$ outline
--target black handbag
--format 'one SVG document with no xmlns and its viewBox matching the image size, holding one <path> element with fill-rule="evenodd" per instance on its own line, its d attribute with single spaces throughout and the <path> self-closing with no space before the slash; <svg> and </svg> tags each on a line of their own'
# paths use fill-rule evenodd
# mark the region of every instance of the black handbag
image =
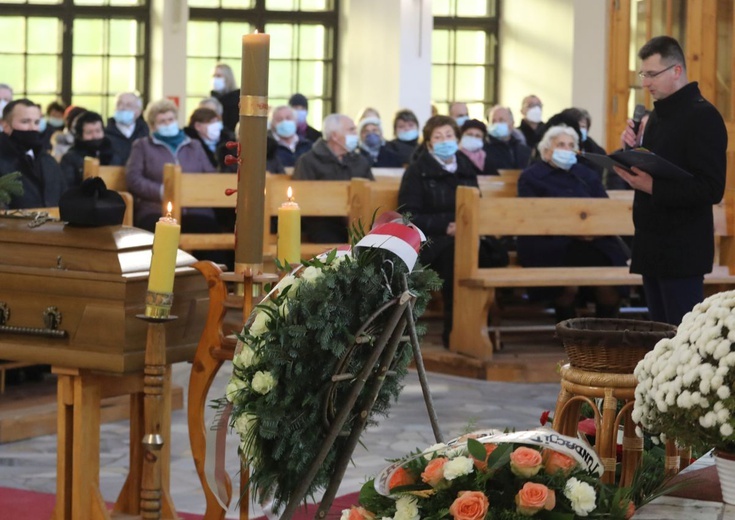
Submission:
<svg viewBox="0 0 735 520">
<path fill-rule="evenodd" d="M 126 208 L 124 200 L 118 192 L 108 189 L 100 177 L 87 178 L 78 186 L 70 188 L 63 193 L 59 202 L 59 209 L 60 219 L 68 224 L 87 227 L 95 227 L 122 224 Z"/>
</svg>

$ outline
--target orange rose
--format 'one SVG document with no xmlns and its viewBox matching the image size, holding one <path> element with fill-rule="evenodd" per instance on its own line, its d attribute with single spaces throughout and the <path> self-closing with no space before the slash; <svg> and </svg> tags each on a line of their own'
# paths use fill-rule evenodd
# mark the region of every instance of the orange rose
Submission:
<svg viewBox="0 0 735 520">
<path fill-rule="evenodd" d="M 487 468 L 487 462 L 488 458 L 493 451 L 497 448 L 496 444 L 489 443 L 485 443 L 484 446 L 486 453 L 485 459 L 481 461 L 473 457 L 473 461 L 474 465 L 478 471 L 486 472 Z"/>
<path fill-rule="evenodd" d="M 489 507 L 489 500 L 482 492 L 476 491 L 463 491 L 458 493 L 458 496 L 451 505 L 449 511 L 451 516 L 456 520 L 481 520 L 485 518 Z"/>
<path fill-rule="evenodd" d="M 627 510 L 625 516 L 625 520 L 628 520 L 632 518 L 635 513 L 636 510 L 634 502 L 632 500 L 628 502 Z"/>
<path fill-rule="evenodd" d="M 529 478 L 536 475 L 540 471 L 542 464 L 542 456 L 537 450 L 526 447 L 519 447 L 510 454 L 510 464 L 512 472 L 516 475 L 525 478 Z"/>
<path fill-rule="evenodd" d="M 569 456 L 553 450 L 544 450 L 543 456 L 545 471 L 547 474 L 552 475 L 560 471 L 566 476 L 577 466 L 577 462 Z"/>
<path fill-rule="evenodd" d="M 421 475 L 422 481 L 433 487 L 437 487 L 444 480 L 443 475 L 443 467 L 448 461 L 448 459 L 444 457 L 440 457 L 430 461 Z"/>
<path fill-rule="evenodd" d="M 523 515 L 532 516 L 542 509 L 551 510 L 555 507 L 555 494 L 553 490 L 549 490 L 545 485 L 531 482 L 526 482 L 515 498 L 518 512 Z"/>
<path fill-rule="evenodd" d="M 415 483 L 413 476 L 407 471 L 402 467 L 397 469 L 395 473 L 391 477 L 389 484 L 389 490 L 402 486 L 410 485 Z"/>
<path fill-rule="evenodd" d="M 348 520 L 375 520 L 375 514 L 368 511 L 361 507 L 352 506 L 349 512 Z"/>
</svg>

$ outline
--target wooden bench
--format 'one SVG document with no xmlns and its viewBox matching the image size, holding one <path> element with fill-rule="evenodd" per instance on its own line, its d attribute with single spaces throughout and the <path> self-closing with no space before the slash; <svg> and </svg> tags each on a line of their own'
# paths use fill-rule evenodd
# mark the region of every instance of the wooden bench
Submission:
<svg viewBox="0 0 735 520">
<path fill-rule="evenodd" d="M 117 191 L 122 197 L 125 203 L 126 207 L 122 225 L 129 226 L 133 226 L 133 196 L 127 189 L 124 166 L 101 166 L 98 159 L 90 157 L 86 157 L 84 161 L 83 174 L 83 179 L 94 177 L 100 177 L 105 183 L 108 189 Z"/>
<path fill-rule="evenodd" d="M 478 268 L 478 239 L 484 235 L 558 235 L 562 229 L 564 235 L 579 236 L 632 235 L 634 231 L 632 220 L 632 197 L 611 199 L 595 198 L 520 198 L 480 197 L 478 190 L 461 186 L 457 191 L 453 327 L 450 339 L 450 350 L 485 360 L 491 359 L 493 351 L 487 328 L 488 313 L 495 300 L 495 289 L 504 287 L 601 286 L 641 285 L 642 281 L 639 275 L 629 273 L 628 267 L 604 267 Z M 735 278 L 727 266 L 735 266 L 735 249 L 733 239 L 733 193 L 728 193 L 726 201 L 714 207 L 716 237 L 719 244 L 716 264 L 711 274 L 705 276 L 705 283 L 726 286 L 735 284 Z"/>
</svg>

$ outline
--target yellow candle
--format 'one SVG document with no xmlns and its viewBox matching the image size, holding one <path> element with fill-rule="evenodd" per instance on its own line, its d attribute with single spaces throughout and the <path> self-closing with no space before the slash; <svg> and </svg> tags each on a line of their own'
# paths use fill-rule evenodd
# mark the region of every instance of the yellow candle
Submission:
<svg viewBox="0 0 735 520">
<path fill-rule="evenodd" d="M 180 233 L 180 226 L 175 219 L 171 217 L 172 205 L 169 201 L 167 215 L 160 218 L 156 224 L 152 252 L 152 256 L 149 276 L 148 291 L 156 293 L 172 293 Z"/>
<path fill-rule="evenodd" d="M 289 186 L 287 193 L 288 201 L 281 204 L 278 210 L 277 258 L 283 263 L 294 264 L 300 262 L 301 228 L 301 216 L 299 207 L 292 195 L 292 188 Z"/>
</svg>

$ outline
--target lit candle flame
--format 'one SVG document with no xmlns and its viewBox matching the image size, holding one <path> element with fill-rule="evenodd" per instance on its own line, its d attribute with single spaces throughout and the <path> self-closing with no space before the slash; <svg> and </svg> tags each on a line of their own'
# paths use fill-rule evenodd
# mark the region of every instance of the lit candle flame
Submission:
<svg viewBox="0 0 735 520">
<path fill-rule="evenodd" d="M 291 186 L 289 186 L 287 190 L 287 197 L 289 202 L 292 202 L 293 200 L 293 191 Z"/>
<path fill-rule="evenodd" d="M 170 200 L 167 205 L 167 217 L 171 217 L 172 210 L 173 208 L 172 203 Z"/>
</svg>

